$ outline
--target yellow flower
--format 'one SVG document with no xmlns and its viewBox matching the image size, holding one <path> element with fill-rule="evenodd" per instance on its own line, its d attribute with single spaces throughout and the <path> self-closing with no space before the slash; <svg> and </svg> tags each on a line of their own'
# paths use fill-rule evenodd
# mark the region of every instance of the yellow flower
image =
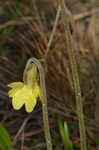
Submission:
<svg viewBox="0 0 99 150">
<path fill-rule="evenodd" d="M 15 110 L 19 110 L 24 104 L 25 106 L 26 112 L 32 112 L 37 102 L 38 97 L 39 98 L 41 99 L 41 92 L 40 88 L 36 82 L 34 85 L 35 86 L 30 86 L 27 84 L 22 83 L 24 82 L 14 82 L 8 85 L 11 89 L 12 88 L 8 93 L 9 97 L 13 98 L 12 99 L 12 104 Z"/>
<path fill-rule="evenodd" d="M 8 93 L 9 97 L 13 98 L 12 99 L 12 104 L 15 110 L 19 110 L 24 104 L 25 106 L 25 108 L 27 112 L 32 112 L 37 102 L 38 98 L 41 99 L 42 95 L 41 97 L 41 90 L 38 84 L 37 76 L 38 74 L 37 66 L 34 64 L 30 64 L 28 70 L 27 68 L 24 75 L 22 75 L 26 78 L 24 78 L 24 82 L 14 82 L 8 85 L 8 87 L 12 88 Z"/>
</svg>

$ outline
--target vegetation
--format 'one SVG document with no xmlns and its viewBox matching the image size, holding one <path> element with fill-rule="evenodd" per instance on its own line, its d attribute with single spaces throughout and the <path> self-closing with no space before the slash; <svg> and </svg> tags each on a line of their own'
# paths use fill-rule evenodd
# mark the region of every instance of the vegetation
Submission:
<svg viewBox="0 0 99 150">
<path fill-rule="evenodd" d="M 99 46 L 98 41 L 99 37 L 98 32 L 99 18 L 98 14 L 99 10 L 99 5 L 96 0 L 91 1 L 87 0 L 59 0 L 55 1 L 51 0 L 32 0 L 30 1 L 26 0 L 22 1 L 16 0 L 15 1 L 7 0 L 4 2 L 0 1 L 0 40 L 1 38 L 0 47 L 0 123 L 0 150 L 65 150 L 72 150 L 79 149 L 77 150 L 97 149 L 99 145 L 99 116 L 98 118 L 99 110 L 99 102 L 98 100 L 99 96 L 98 92 L 99 86 L 99 81 L 98 79 L 99 71 L 98 67 L 99 63 L 99 51 L 98 53 Z M 31 62 L 35 67 L 31 69 Z M 27 101 L 24 100 L 25 97 Z"/>
</svg>

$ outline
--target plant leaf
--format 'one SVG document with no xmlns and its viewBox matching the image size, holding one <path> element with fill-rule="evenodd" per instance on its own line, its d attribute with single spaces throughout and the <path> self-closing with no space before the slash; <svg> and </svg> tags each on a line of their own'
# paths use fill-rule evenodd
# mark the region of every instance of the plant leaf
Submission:
<svg viewBox="0 0 99 150">
<path fill-rule="evenodd" d="M 1 124 L 0 125 L 0 150 L 14 150 L 12 142 L 9 134 L 5 127 Z"/>
</svg>

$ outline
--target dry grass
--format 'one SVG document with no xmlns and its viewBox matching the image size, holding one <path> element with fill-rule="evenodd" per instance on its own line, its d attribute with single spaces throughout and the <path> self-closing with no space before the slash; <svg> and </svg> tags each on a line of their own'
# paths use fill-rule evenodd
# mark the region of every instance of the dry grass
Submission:
<svg viewBox="0 0 99 150">
<path fill-rule="evenodd" d="M 12 19 L 7 22 L 0 24 L 0 33 L 1 31 L 0 40 L 0 88 L 3 90 L 0 90 L 0 121 L 4 123 L 9 130 L 13 138 L 15 137 L 18 131 L 28 117 L 29 116 L 28 120 L 23 128 L 24 130 L 24 150 L 33 149 L 31 145 L 35 145 L 44 141 L 42 133 L 43 133 L 43 128 L 41 116 L 41 106 L 39 103 L 34 112 L 32 116 L 25 113 L 24 108 L 18 112 L 14 111 L 11 106 L 10 101 L 7 96 L 7 84 L 14 81 L 22 80 L 22 75 L 26 62 L 29 57 L 33 56 L 37 58 L 44 58 L 46 53 L 47 44 L 49 40 L 55 19 L 57 8 L 57 3 L 52 2 L 48 5 L 50 9 L 42 8 L 39 6 L 33 5 L 32 12 L 25 4 L 21 6 L 24 11 L 22 13 L 22 17 L 17 20 Z M 85 111 L 86 117 L 86 124 L 88 131 L 88 138 L 91 145 L 95 142 L 94 135 L 99 139 L 98 123 L 99 121 L 98 116 L 99 104 L 98 97 L 99 99 L 98 88 L 99 82 L 98 78 L 99 72 L 98 66 L 99 60 L 99 46 L 98 42 L 99 36 L 98 34 L 99 30 L 98 28 L 99 22 L 98 8 L 94 5 L 94 8 L 91 3 L 84 4 L 75 2 L 75 8 L 73 4 L 68 2 L 68 7 L 71 18 L 73 17 L 75 23 L 74 25 L 71 19 L 71 27 L 72 34 L 75 40 L 76 45 L 80 80 Z M 71 130 L 71 135 L 74 143 L 79 143 L 78 138 L 78 133 L 77 120 L 75 108 L 75 104 L 74 93 L 71 74 L 71 70 L 69 69 L 69 65 L 67 51 L 65 47 L 65 43 L 63 27 L 60 18 L 58 25 L 55 36 L 50 49 L 45 67 L 47 67 L 46 74 L 46 79 L 48 98 L 50 118 L 50 126 L 52 129 L 52 133 L 53 137 L 57 136 L 57 131 L 54 132 L 55 127 L 54 118 L 54 114 L 64 115 L 70 126 Z M 6 29 L 9 25 L 13 25 L 14 27 L 11 35 L 2 35 L 2 31 Z M 20 147 L 23 139 L 23 130 L 19 136 L 16 140 L 16 148 Z M 35 137 L 40 141 L 32 141 Z M 77 9 L 78 7 L 78 3 L 81 9 Z"/>
</svg>

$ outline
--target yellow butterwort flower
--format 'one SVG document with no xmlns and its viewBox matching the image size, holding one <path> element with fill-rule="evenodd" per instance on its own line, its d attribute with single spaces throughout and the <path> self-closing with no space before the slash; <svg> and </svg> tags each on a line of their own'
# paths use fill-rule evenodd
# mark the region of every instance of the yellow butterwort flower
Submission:
<svg viewBox="0 0 99 150">
<path fill-rule="evenodd" d="M 12 99 L 12 103 L 13 107 L 15 110 L 19 110 L 24 104 L 25 106 L 25 108 L 27 112 L 32 112 L 37 102 L 37 99 L 42 97 L 41 96 L 40 88 L 36 83 L 34 88 L 33 88 L 30 86 L 26 85 L 22 82 L 14 82 L 8 85 L 11 89 L 12 88 L 8 93 L 9 97 L 13 98 Z"/>
<path fill-rule="evenodd" d="M 41 99 L 42 95 L 41 97 L 41 90 L 39 84 L 38 86 L 37 77 L 37 68 L 35 64 L 31 64 L 30 69 L 25 72 L 26 79 L 24 80 L 26 80 L 24 84 L 24 82 L 14 82 L 8 85 L 8 87 L 12 88 L 8 93 L 9 97 L 13 98 L 12 99 L 12 104 L 15 110 L 19 110 L 24 104 L 25 106 L 25 108 L 27 112 L 32 112 L 37 102 L 38 98 Z"/>
</svg>

